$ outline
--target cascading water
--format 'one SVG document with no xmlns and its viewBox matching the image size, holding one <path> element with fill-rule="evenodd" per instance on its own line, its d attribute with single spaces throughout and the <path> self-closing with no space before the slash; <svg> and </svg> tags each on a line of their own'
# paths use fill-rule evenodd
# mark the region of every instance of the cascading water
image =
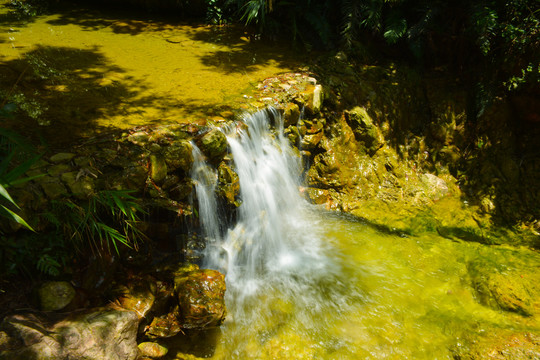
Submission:
<svg viewBox="0 0 540 360">
<path fill-rule="evenodd" d="M 190 176 L 194 181 L 199 207 L 199 219 L 204 238 L 217 239 L 221 236 L 221 227 L 219 219 L 219 215 L 215 193 L 218 179 L 217 171 L 210 166 L 206 161 L 205 157 L 198 147 L 192 143 L 192 154 L 194 160 Z"/>
<path fill-rule="evenodd" d="M 320 274 L 322 269 L 329 265 L 322 253 L 321 243 L 314 223 L 310 221 L 308 205 L 299 193 L 299 182 L 301 166 L 299 157 L 294 153 L 283 133 L 282 117 L 274 108 L 252 114 L 245 120 L 249 129 L 227 136 L 237 173 L 239 177 L 241 205 L 238 210 L 238 220 L 236 225 L 227 231 L 222 238 L 218 223 L 216 204 L 213 198 L 214 184 L 215 172 L 201 161 L 200 153 L 195 149 L 195 165 L 192 176 L 196 179 L 201 221 L 206 235 L 215 241 L 208 248 L 205 255 L 205 267 L 216 268 L 226 273 L 229 300 L 235 304 L 243 303 L 248 298 L 258 294 L 259 290 L 271 286 L 279 286 L 281 291 L 297 291 L 299 284 L 293 278 L 311 278 Z M 271 122 L 275 122 L 276 130 L 274 134 L 270 130 Z M 234 317 L 238 320 L 239 314 Z"/>
</svg>

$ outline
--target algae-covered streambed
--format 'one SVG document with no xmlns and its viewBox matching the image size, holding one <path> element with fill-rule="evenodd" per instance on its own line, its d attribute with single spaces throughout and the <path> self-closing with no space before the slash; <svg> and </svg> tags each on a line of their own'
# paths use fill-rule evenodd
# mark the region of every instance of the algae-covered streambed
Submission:
<svg viewBox="0 0 540 360">
<path fill-rule="evenodd" d="M 281 45 L 252 42 L 248 31 L 230 26 L 206 26 L 200 23 L 183 23 L 150 15 L 126 13 L 126 9 L 106 12 L 74 6 L 65 6 L 56 13 L 20 20 L 5 6 L 10 1 L 1 1 L 0 6 L 0 74 L 2 78 L 1 101 L 14 104 L 19 116 L 26 119 L 24 124 L 15 124 L 16 128 L 27 133 L 44 133 L 49 143 L 67 143 L 80 137 L 88 137 L 105 130 L 155 124 L 184 123 L 231 116 L 231 111 L 241 110 L 252 86 L 263 79 L 278 73 L 294 70 L 300 65 L 299 58 Z"/>
</svg>

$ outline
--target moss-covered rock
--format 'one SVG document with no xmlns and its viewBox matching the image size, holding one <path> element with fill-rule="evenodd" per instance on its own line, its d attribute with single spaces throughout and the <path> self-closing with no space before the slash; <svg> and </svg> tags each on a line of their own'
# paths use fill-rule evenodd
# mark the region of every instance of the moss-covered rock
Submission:
<svg viewBox="0 0 540 360">
<path fill-rule="evenodd" d="M 164 155 L 167 166 L 173 171 L 179 169 L 187 173 L 189 172 L 193 163 L 192 146 L 190 142 L 186 140 L 180 140 L 174 142 L 170 144 L 165 148 Z"/>
<path fill-rule="evenodd" d="M 215 270 L 205 269 L 193 269 L 195 270 L 181 272 L 175 277 L 174 282 L 180 308 L 181 323 L 184 328 L 195 329 L 200 329 L 218 326 L 224 321 L 226 312 L 224 297 L 226 288 L 224 275 Z"/>
<path fill-rule="evenodd" d="M 379 149 L 384 145 L 384 139 L 381 132 L 379 130 L 374 124 L 370 116 L 364 107 L 356 107 L 351 110 L 345 112 L 345 118 L 350 127 L 352 128 L 356 139 L 365 147 L 367 153 L 372 156 Z"/>
<path fill-rule="evenodd" d="M 64 281 L 50 281 L 41 285 L 37 290 L 38 299 L 40 307 L 43 311 L 56 311 L 64 308 L 74 299 L 76 292 L 72 285 L 68 282 Z"/>
<path fill-rule="evenodd" d="M 139 344 L 138 343 L 138 348 L 143 356 L 146 356 L 150 358 L 160 358 L 164 356 L 168 353 L 168 348 L 158 343 L 154 342 L 143 342 Z"/>
<path fill-rule="evenodd" d="M 476 269 L 481 271 L 473 277 L 473 284 L 480 303 L 494 308 L 517 313 L 526 316 L 535 316 L 540 314 L 540 280 L 540 275 L 528 272 L 518 272 L 514 271 L 505 273 L 489 272 L 489 269 Z"/>
<path fill-rule="evenodd" d="M 480 360 L 484 359 L 503 360 L 528 360 L 540 358 L 540 335 L 530 332 L 521 332 L 501 329 L 496 331 L 483 334 L 473 338 L 460 339 L 460 344 L 453 349 L 454 359 L 465 360 Z"/>
<path fill-rule="evenodd" d="M 157 184 L 161 184 L 165 179 L 167 175 L 167 164 L 164 157 L 158 154 L 153 154 L 149 156 L 150 170 L 150 178 Z"/>
<path fill-rule="evenodd" d="M 228 145 L 227 139 L 223 132 L 216 128 L 209 130 L 200 140 L 199 147 L 201 150 L 209 159 L 214 160 L 221 160 L 224 155 L 225 155 Z"/>
</svg>

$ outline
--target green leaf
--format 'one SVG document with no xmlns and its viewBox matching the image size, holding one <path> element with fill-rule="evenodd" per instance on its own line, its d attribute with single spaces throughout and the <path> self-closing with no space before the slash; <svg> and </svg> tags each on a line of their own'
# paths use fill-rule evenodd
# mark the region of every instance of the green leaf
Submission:
<svg viewBox="0 0 540 360">
<path fill-rule="evenodd" d="M 0 196 L 4 198 L 10 202 L 11 203 L 18 208 L 20 208 L 19 207 L 11 197 L 8 192 L 2 184 L 0 184 Z"/>
<path fill-rule="evenodd" d="M 404 18 L 390 17 L 387 26 L 383 35 L 387 42 L 391 44 L 395 44 L 398 41 L 405 35 L 407 28 L 407 22 Z"/>
<path fill-rule="evenodd" d="M 30 230 L 35 232 L 35 230 L 28 224 L 27 224 L 25 220 L 15 213 L 9 209 L 2 205 L 0 207 L 0 213 L 3 213 L 6 217 L 10 218 Z"/>
</svg>

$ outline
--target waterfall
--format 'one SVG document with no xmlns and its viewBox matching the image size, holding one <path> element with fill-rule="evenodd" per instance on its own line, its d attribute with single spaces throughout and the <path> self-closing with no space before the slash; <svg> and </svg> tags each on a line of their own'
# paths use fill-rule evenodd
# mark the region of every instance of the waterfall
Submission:
<svg viewBox="0 0 540 360">
<path fill-rule="evenodd" d="M 217 171 L 211 165 L 207 163 L 204 155 L 196 145 L 192 143 L 192 154 L 194 160 L 190 176 L 194 180 L 199 206 L 199 219 L 203 236 L 208 239 L 218 239 L 221 235 L 221 227 L 219 219 L 219 214 L 215 192 L 217 186 L 218 178 Z"/>
<path fill-rule="evenodd" d="M 200 175 L 209 169 L 197 163 L 193 174 L 198 174 L 196 191 L 199 199 L 200 218 L 207 235 L 214 240 L 209 242 L 205 255 L 205 267 L 218 269 L 226 274 L 227 286 L 227 297 L 236 304 L 241 304 L 271 287 L 278 288 L 282 291 L 302 292 L 301 288 L 321 273 L 327 261 L 321 254 L 321 244 L 317 222 L 310 218 L 310 206 L 300 195 L 301 161 L 283 134 L 283 122 L 280 113 L 272 108 L 255 113 L 246 118 L 247 129 L 228 135 L 228 141 L 240 183 L 240 204 L 236 224 L 222 233 L 216 221 L 217 213 L 212 184 L 204 185 Z M 274 123 L 275 132 L 271 132 L 271 123 Z M 202 178 L 215 176 L 210 173 Z"/>
</svg>

